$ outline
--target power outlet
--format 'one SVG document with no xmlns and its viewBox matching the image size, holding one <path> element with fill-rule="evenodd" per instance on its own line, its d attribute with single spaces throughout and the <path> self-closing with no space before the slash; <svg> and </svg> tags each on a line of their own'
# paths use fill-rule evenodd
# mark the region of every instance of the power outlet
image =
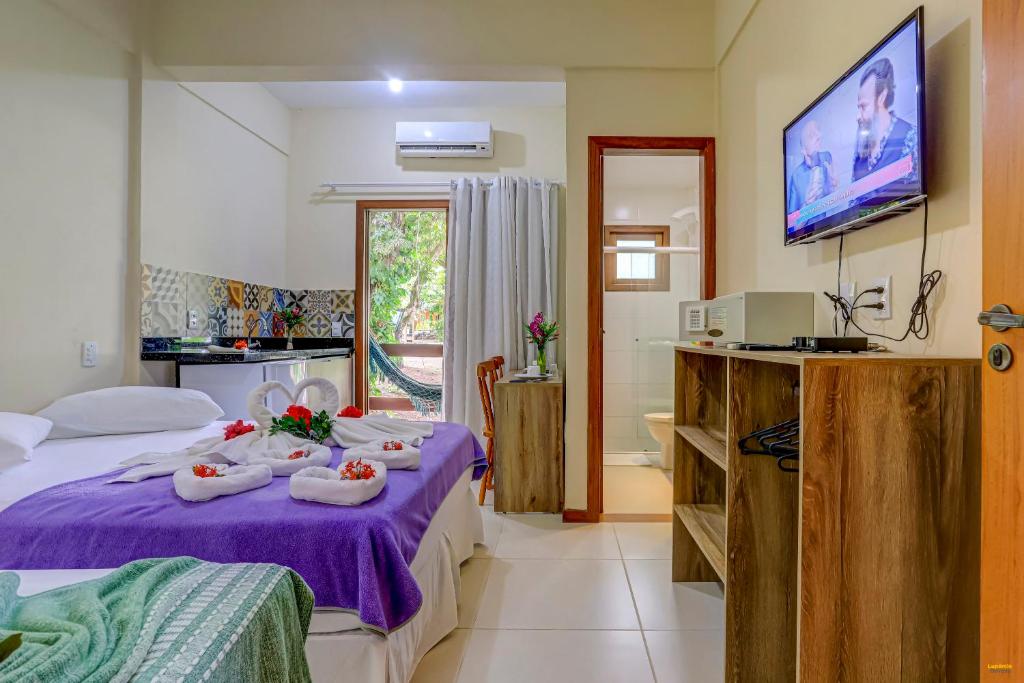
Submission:
<svg viewBox="0 0 1024 683">
<path fill-rule="evenodd" d="M 95 367 L 97 365 L 98 351 L 98 345 L 96 341 L 86 341 L 82 343 L 81 350 L 81 366 L 87 368 Z"/>
<path fill-rule="evenodd" d="M 187 310 L 187 328 L 190 330 L 195 330 L 199 328 L 199 316 L 197 310 Z"/>
<path fill-rule="evenodd" d="M 884 306 L 879 309 L 871 309 L 872 317 L 876 320 L 888 320 L 893 317 L 891 300 L 892 290 L 892 275 L 872 279 L 871 288 L 881 287 L 883 290 L 882 294 L 872 294 L 865 298 L 869 300 L 865 303 L 880 303 Z"/>
<path fill-rule="evenodd" d="M 850 281 L 848 282 L 841 282 L 839 286 L 839 295 L 841 299 L 845 300 L 847 304 L 852 306 L 853 301 L 855 300 L 857 291 L 856 286 L 856 281 Z"/>
<path fill-rule="evenodd" d="M 331 333 L 332 337 L 342 337 L 342 323 L 339 321 L 333 321 L 331 324 Z"/>
</svg>

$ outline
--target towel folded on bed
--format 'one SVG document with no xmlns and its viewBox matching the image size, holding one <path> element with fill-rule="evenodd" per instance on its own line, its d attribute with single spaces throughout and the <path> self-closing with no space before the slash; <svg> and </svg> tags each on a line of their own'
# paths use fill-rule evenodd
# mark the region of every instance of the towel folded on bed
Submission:
<svg viewBox="0 0 1024 683">
<path fill-rule="evenodd" d="M 382 439 L 377 441 L 348 449 L 343 454 L 342 458 L 343 462 L 360 459 L 378 461 L 384 463 L 389 470 L 397 470 L 401 469 L 414 470 L 419 468 L 421 455 L 420 449 L 399 440 Z M 401 445 L 400 449 L 385 449 L 385 444 L 395 444 L 396 442 Z"/>
<path fill-rule="evenodd" d="M 237 494 L 271 484 L 273 474 L 267 465 L 242 465 L 230 466 L 222 464 L 211 465 L 217 472 L 217 476 L 200 477 L 196 475 L 191 467 L 178 470 L 172 475 L 175 491 L 179 497 L 192 502 L 200 502 L 214 499 L 221 496 Z"/>
<path fill-rule="evenodd" d="M 135 483 L 154 477 L 168 476 L 184 468 L 203 463 L 218 464 L 230 464 L 229 460 L 205 447 L 197 444 L 191 448 L 166 454 L 144 453 L 121 464 L 126 465 L 138 465 L 111 479 L 108 483 L 122 482 Z"/>
<path fill-rule="evenodd" d="M 289 491 L 292 498 L 335 505 L 358 505 L 378 496 L 385 486 L 387 477 L 387 468 L 383 463 L 371 461 L 362 461 L 373 467 L 376 472 L 374 478 L 361 480 L 343 480 L 337 470 L 326 467 L 307 467 L 294 474 L 289 481 Z"/>
<path fill-rule="evenodd" d="M 320 466 L 325 467 L 329 465 L 332 457 L 332 453 L 329 447 L 311 442 L 293 449 L 270 450 L 254 453 L 245 463 L 249 465 L 261 465 L 268 466 L 274 476 L 290 476 L 304 468 L 312 466 Z"/>
<path fill-rule="evenodd" d="M 282 453 L 284 458 L 298 449 L 310 449 L 318 444 L 284 432 L 271 434 L 266 430 L 258 429 L 230 439 L 218 436 L 205 438 L 188 448 L 169 453 L 144 453 L 121 462 L 122 466 L 137 465 L 111 480 L 111 482 L 138 482 L 153 477 L 170 475 L 183 468 L 202 463 L 247 465 L 260 463 L 269 464 L 268 460 L 278 460 Z M 285 466 L 277 476 L 288 476 L 298 469 Z M 307 461 L 304 465 L 317 464 L 324 458 L 323 451 L 318 451 L 319 455 L 316 462 Z M 326 460 L 330 459 L 329 449 L 320 446 L 327 451 Z"/>
<path fill-rule="evenodd" d="M 325 411 L 330 415 L 336 414 L 340 407 L 340 396 L 336 385 L 328 379 L 319 377 L 312 377 L 298 382 L 291 391 L 279 381 L 269 381 L 260 385 L 250 392 L 247 398 L 247 404 L 250 416 L 263 428 L 269 428 L 278 416 L 271 410 L 266 401 L 268 395 L 273 392 L 279 392 L 287 395 L 290 404 L 298 404 L 305 394 L 307 407 L 314 413 Z M 307 394 L 307 390 L 312 388 L 317 390 L 319 396 Z"/>
<path fill-rule="evenodd" d="M 331 382 L 322 378 L 310 378 L 297 384 L 293 393 L 279 382 L 272 381 L 262 384 L 251 392 L 248 399 L 250 413 L 258 425 L 254 430 L 230 438 L 217 436 L 205 438 L 188 448 L 170 453 L 144 453 L 124 461 L 120 465 L 132 468 L 116 477 L 110 482 L 139 482 L 152 477 L 171 475 L 180 469 L 203 463 L 247 465 L 260 463 L 268 465 L 275 476 L 289 476 L 301 468 L 289 461 L 287 456 L 297 450 L 314 446 L 315 442 L 284 432 L 270 433 L 270 427 L 276 417 L 265 403 L 271 391 L 283 391 L 294 403 L 310 388 L 319 391 L 319 400 L 308 396 L 309 408 L 315 412 L 325 410 L 331 414 L 337 410 L 338 392 Z M 422 444 L 423 439 L 433 435 L 434 425 L 428 422 L 415 422 L 376 414 L 357 418 L 336 417 L 327 444 L 350 448 L 379 443 L 385 440 L 397 440 L 414 447 Z M 372 448 L 366 453 L 398 469 L 417 469 L 419 452 L 388 456 L 380 449 Z M 314 459 L 303 462 L 300 466 L 327 465 L 331 454 L 318 450 Z"/>
<path fill-rule="evenodd" d="M 378 414 L 373 414 L 358 418 L 336 417 L 332 430 L 331 437 L 336 444 L 344 448 L 350 448 L 385 439 L 397 439 L 414 446 L 420 446 L 424 438 L 433 436 L 433 422 L 416 422 L 394 418 Z"/>
</svg>

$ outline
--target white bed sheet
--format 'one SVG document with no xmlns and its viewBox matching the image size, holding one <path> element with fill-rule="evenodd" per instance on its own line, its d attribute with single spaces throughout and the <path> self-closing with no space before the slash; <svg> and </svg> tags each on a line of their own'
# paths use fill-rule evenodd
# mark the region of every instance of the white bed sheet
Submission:
<svg viewBox="0 0 1024 683">
<path fill-rule="evenodd" d="M 144 452 L 167 452 L 184 448 L 203 438 L 222 433 L 225 422 L 218 422 L 196 429 L 125 435 L 116 435 L 45 440 L 36 447 L 32 455 L 32 460 L 23 462 L 0 473 L 0 510 L 31 494 L 54 485 L 98 475 L 118 468 L 119 462 Z"/>
<path fill-rule="evenodd" d="M 385 637 L 363 629 L 357 615 L 339 610 L 314 609 L 306 650 L 315 683 L 355 681 L 377 683 L 406 683 L 423 655 L 457 625 L 457 604 L 460 590 L 458 566 L 472 555 L 475 543 L 483 542 L 482 517 L 470 487 L 471 470 L 465 472 L 443 501 L 425 533 L 411 568 L 423 595 L 423 606 L 410 622 Z M 35 450 L 32 459 L 0 473 L 0 510 L 29 495 L 57 484 L 95 476 L 118 468 L 118 463 L 140 453 L 178 450 L 222 431 L 225 422 L 217 422 L 199 429 L 140 434 L 74 438 L 43 441 Z M 114 569 L 15 570 L 21 579 L 18 594 L 29 595 L 105 575 Z"/>
</svg>

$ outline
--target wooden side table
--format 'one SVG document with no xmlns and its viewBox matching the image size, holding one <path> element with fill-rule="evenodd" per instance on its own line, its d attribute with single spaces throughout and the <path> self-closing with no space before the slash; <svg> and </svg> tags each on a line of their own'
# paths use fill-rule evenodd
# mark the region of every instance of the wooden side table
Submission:
<svg viewBox="0 0 1024 683">
<path fill-rule="evenodd" d="M 495 435 L 495 473 L 494 508 L 496 512 L 562 512 L 564 498 L 564 385 L 560 376 L 541 381 L 516 382 L 513 371 L 495 383 L 494 389 Z"/>
</svg>

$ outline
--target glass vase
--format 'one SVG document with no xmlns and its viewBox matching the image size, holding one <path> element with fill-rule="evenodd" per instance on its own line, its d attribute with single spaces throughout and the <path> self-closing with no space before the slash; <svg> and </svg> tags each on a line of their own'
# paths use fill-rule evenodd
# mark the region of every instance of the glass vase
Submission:
<svg viewBox="0 0 1024 683">
<path fill-rule="evenodd" d="M 293 341 L 293 332 L 290 328 L 287 332 L 286 350 L 294 350 Z"/>
<path fill-rule="evenodd" d="M 538 343 L 536 350 L 536 361 L 540 374 L 544 376 L 547 372 L 546 351 L 544 344 Z"/>
</svg>

